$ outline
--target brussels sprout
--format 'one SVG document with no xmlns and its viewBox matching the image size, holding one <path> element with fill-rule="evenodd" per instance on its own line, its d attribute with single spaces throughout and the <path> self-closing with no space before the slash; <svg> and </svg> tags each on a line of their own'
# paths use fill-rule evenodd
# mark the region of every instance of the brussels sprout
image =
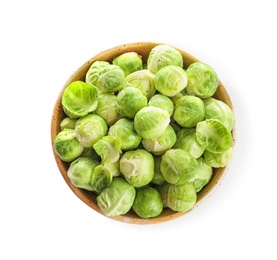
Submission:
<svg viewBox="0 0 277 260">
<path fill-rule="evenodd" d="M 62 96 L 62 106 L 64 111 L 67 116 L 73 119 L 76 118 L 87 115 L 88 113 L 93 112 L 97 108 L 98 100 L 98 94 L 97 90 L 93 85 L 85 83 L 86 82 L 80 81 L 75 81 L 71 83 L 65 88 L 65 89 Z"/>
<path fill-rule="evenodd" d="M 165 67 L 170 65 L 174 65 L 178 66 L 182 68 L 183 66 L 183 58 L 180 52 L 176 49 L 170 46 L 161 44 L 156 46 L 150 51 L 147 61 L 147 67 L 151 72 L 156 73 L 161 69 Z"/>
<path fill-rule="evenodd" d="M 69 129 L 73 129 L 75 128 L 75 124 L 77 120 L 78 119 L 72 119 L 68 117 L 65 118 L 61 121 L 60 126 L 61 130 L 63 130 L 67 128 Z"/>
<path fill-rule="evenodd" d="M 198 158 L 202 155 L 205 149 L 199 144 L 196 138 L 196 129 L 194 128 L 182 128 L 181 130 L 177 131 L 177 139 L 173 147 L 173 148 L 177 148 L 185 150 L 190 153 L 193 157 L 197 159 Z"/>
<path fill-rule="evenodd" d="M 158 71 L 155 76 L 154 79 L 155 88 L 162 94 L 169 97 L 173 97 L 174 96 L 183 90 L 187 85 L 188 80 L 187 77 L 186 73 L 184 69 L 180 67 L 172 65 L 163 68 Z"/>
<path fill-rule="evenodd" d="M 193 178 L 188 181 L 192 183 L 195 189 L 196 192 L 199 192 L 210 180 L 212 176 L 213 172 L 213 168 L 206 163 L 203 157 L 201 157 L 197 159 L 198 163 L 198 167 L 196 171 L 196 173 Z"/>
<path fill-rule="evenodd" d="M 155 107 L 151 106 L 147 106 L 138 111 L 134 119 L 134 126 L 137 133 L 144 139 L 148 139 L 157 138 L 163 134 L 170 122 L 170 116 L 168 112 L 162 109 Z"/>
<path fill-rule="evenodd" d="M 206 64 L 202 62 L 194 62 L 187 68 L 186 72 L 188 80 L 188 83 L 186 89 L 189 94 L 195 95 L 203 99 L 211 97 L 216 91 L 217 90 L 219 81 L 216 73 L 213 68 Z"/>
<path fill-rule="evenodd" d="M 163 176 L 166 181 L 171 184 L 181 185 L 188 181 L 195 175 L 195 171 L 198 167 L 198 163 L 196 159 L 186 151 L 181 149 L 170 149 L 162 156 L 161 165 L 160 165 Z"/>
<path fill-rule="evenodd" d="M 154 175 L 152 179 L 152 183 L 157 185 L 161 185 L 165 183 L 165 180 L 163 176 L 160 168 L 161 160 L 161 156 L 153 156 L 154 160 Z"/>
<path fill-rule="evenodd" d="M 136 192 L 136 196 L 133 204 L 132 207 L 136 214 L 142 218 L 149 218 L 156 217 L 160 215 L 163 209 L 163 202 L 161 197 L 159 193 L 155 188 L 146 186 L 144 187 L 138 188 Z"/>
<path fill-rule="evenodd" d="M 98 80 L 101 74 L 102 74 L 109 69 L 110 63 L 106 61 L 96 61 L 92 63 L 86 74 L 85 82 L 91 84 L 95 86 L 97 86 Z"/>
<path fill-rule="evenodd" d="M 162 155 L 174 145 L 176 141 L 176 134 L 172 126 L 170 125 L 168 125 L 166 129 L 162 135 L 157 138 L 147 139 L 143 139 L 142 142 L 143 147 L 148 151 L 155 155 Z"/>
<path fill-rule="evenodd" d="M 84 149 L 81 155 L 79 156 L 83 157 L 87 157 L 89 158 L 100 162 L 101 160 L 101 158 L 96 152 L 93 148 L 94 147 L 84 147 Z"/>
<path fill-rule="evenodd" d="M 75 133 L 78 140 L 84 147 L 90 147 L 100 139 L 107 134 L 108 128 L 107 124 L 103 118 L 97 115 L 93 114 L 89 114 L 85 116 L 78 119 L 75 126 Z"/>
<path fill-rule="evenodd" d="M 124 176 L 127 181 L 135 187 L 140 187 L 146 185 L 151 182 L 152 179 L 154 174 L 154 160 L 152 154 L 142 149 L 136 149 L 138 150 L 133 150 L 125 152 L 121 158 L 120 161 L 120 171 Z"/>
<path fill-rule="evenodd" d="M 182 212 L 186 212 L 193 208 L 196 202 L 197 198 L 197 194 L 192 183 L 188 182 L 183 183 L 185 184 L 177 185 L 169 185 L 168 191 L 167 204 L 168 207 L 175 211 Z"/>
<path fill-rule="evenodd" d="M 128 53 L 124 53 L 114 58 L 112 62 L 115 65 L 119 66 L 124 71 L 125 77 L 133 72 L 143 69 L 142 68 L 142 59 L 140 55 L 137 54 L 139 53 L 133 52 L 126 52 Z"/>
<path fill-rule="evenodd" d="M 102 93 L 101 95 L 100 93 L 98 100 L 98 104 L 97 108 L 94 113 L 102 117 L 106 122 L 108 126 L 111 126 L 112 125 L 121 117 L 117 110 L 117 99 L 116 95 L 109 93 Z"/>
<path fill-rule="evenodd" d="M 91 179 L 94 169 L 98 164 L 99 166 L 99 162 L 96 161 L 86 157 L 80 157 L 71 162 L 71 163 L 67 171 L 67 174 L 72 184 L 77 187 L 91 191 L 93 191 L 93 187 L 91 185 Z"/>
<path fill-rule="evenodd" d="M 122 152 L 121 149 L 121 141 L 119 137 L 115 136 L 104 136 L 96 142 L 93 146 L 93 147 L 96 152 L 101 158 L 103 163 L 115 163 L 119 158 Z"/>
<path fill-rule="evenodd" d="M 205 150 L 204 154 L 204 158 L 207 164 L 215 168 L 224 167 L 228 165 L 231 161 L 233 157 L 233 149 L 231 146 L 226 152 L 220 153 L 213 153 L 207 150 Z"/>
<path fill-rule="evenodd" d="M 134 126 L 134 122 L 130 119 L 125 118 L 121 118 L 113 125 L 109 128 L 108 135 L 114 136 L 118 136 L 121 140 L 121 149 L 127 151 L 125 150 L 129 150 L 136 149 L 137 148 L 141 141 L 141 137 L 139 136 L 135 130 Z"/>
<path fill-rule="evenodd" d="M 97 165 L 94 169 L 92 174 L 90 182 L 92 190 L 98 194 L 102 192 L 102 191 L 110 186 L 113 177 L 111 171 L 107 168 L 102 165 Z"/>
<path fill-rule="evenodd" d="M 135 187 L 128 183 L 124 178 L 120 177 L 114 177 L 109 187 L 102 191 L 96 198 L 97 203 L 99 207 L 106 216 L 118 216 L 127 213 L 131 208 L 133 204 L 136 194 L 136 192 Z"/>
<path fill-rule="evenodd" d="M 84 148 L 79 142 L 76 137 L 75 132 L 73 129 L 68 129 L 66 128 L 58 133 L 54 140 L 54 150 L 55 152 L 61 159 L 62 160 L 66 162 L 70 162 L 72 161 L 81 155 L 84 149 Z"/>
<path fill-rule="evenodd" d="M 142 108 L 146 106 L 147 106 L 147 99 L 138 88 L 132 87 L 126 87 L 122 91 L 121 90 L 117 96 L 117 109 L 120 115 L 124 116 L 125 117 L 133 119 L 137 112 Z"/>
<path fill-rule="evenodd" d="M 170 98 L 161 94 L 157 94 L 152 97 L 151 98 L 148 103 L 148 106 L 152 106 L 160 108 L 167 111 L 168 112 L 170 116 L 172 116 L 174 111 L 174 107 L 173 103 Z"/>
<path fill-rule="evenodd" d="M 98 88 L 99 92 L 105 92 L 103 93 L 111 92 L 115 92 L 121 89 L 124 81 L 125 76 L 124 72 L 120 67 L 116 65 L 110 64 L 108 62 L 102 61 L 97 61 L 93 63 L 92 64 L 86 74 L 86 82 L 94 85 Z"/>
<path fill-rule="evenodd" d="M 112 174 L 113 177 L 119 176 L 121 174 L 119 168 L 119 160 L 113 163 L 106 163 L 102 162 L 103 166 L 110 170 Z"/>
<path fill-rule="evenodd" d="M 156 185 L 154 186 L 158 191 L 162 199 L 164 209 L 165 208 L 169 207 L 167 205 L 168 193 L 169 187 L 173 184 L 170 184 L 166 182 L 165 182 L 161 185 Z"/>
<path fill-rule="evenodd" d="M 208 119 L 215 119 L 219 120 L 222 124 L 226 126 L 226 127 L 230 132 L 233 128 L 234 122 L 234 115 L 232 111 L 229 106 L 225 103 L 217 99 L 211 97 L 204 100 L 203 100 L 205 108 L 205 118 Z"/>
<path fill-rule="evenodd" d="M 176 103 L 174 112 L 173 117 L 176 122 L 183 127 L 189 128 L 194 127 L 196 126 L 198 122 L 202 121 L 205 117 L 205 110 L 203 101 L 199 98 L 195 96 L 191 96 L 188 95 L 181 97 Z"/>
<path fill-rule="evenodd" d="M 147 97 L 148 100 L 155 94 L 156 90 L 154 84 L 154 78 L 155 74 L 146 69 L 141 69 L 143 70 L 136 71 L 128 75 L 125 79 L 123 85 L 123 89 L 127 87 L 135 87 L 139 89 L 142 93 L 143 95 Z"/>
<path fill-rule="evenodd" d="M 221 153 L 225 152 L 231 147 L 232 143 L 232 136 L 230 132 L 228 130 L 222 123 L 215 119 L 207 119 L 203 121 L 198 123 L 196 127 L 196 137 L 199 144 L 205 149 L 211 152 L 216 153 Z"/>
</svg>

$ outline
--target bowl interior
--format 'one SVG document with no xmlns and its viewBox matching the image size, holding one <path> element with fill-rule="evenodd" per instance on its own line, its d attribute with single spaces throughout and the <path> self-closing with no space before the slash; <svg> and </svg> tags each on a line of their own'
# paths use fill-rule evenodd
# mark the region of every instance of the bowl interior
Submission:
<svg viewBox="0 0 277 260">
<path fill-rule="evenodd" d="M 113 58 L 123 53 L 131 51 L 137 52 L 138 54 L 142 56 L 143 61 L 146 62 L 148 55 L 152 48 L 161 43 L 145 42 L 140 42 L 138 43 L 133 43 L 117 46 L 102 52 L 98 54 L 89 60 L 73 73 L 65 83 L 56 101 L 53 112 L 51 124 L 51 137 L 53 153 L 58 167 L 64 179 L 67 184 L 77 197 L 94 210 L 103 215 L 103 214 L 96 202 L 96 196 L 94 193 L 75 187 L 70 181 L 67 175 L 67 170 L 69 166 L 69 163 L 63 162 L 54 152 L 53 145 L 55 137 L 60 131 L 60 122 L 65 116 L 62 108 L 61 101 L 63 90 L 72 82 L 78 80 L 85 80 L 85 75 L 91 64 L 98 60 L 102 60 L 111 62 Z M 123 222 L 141 224 L 152 224 L 172 220 L 190 212 L 175 212 L 170 209 L 166 208 L 158 217 L 149 219 L 143 219 L 137 216 L 132 210 L 126 214 L 121 216 L 111 217 L 113 219 Z M 213 175 L 210 181 L 198 194 L 196 205 L 191 210 L 198 206 L 204 199 L 211 195 L 217 185 L 219 185 L 227 170 L 228 170 L 228 166 L 220 168 L 214 169 Z M 226 90 L 221 81 L 219 81 L 219 85 L 214 97 L 226 103 L 233 111 L 233 106 L 230 98 Z M 184 68 L 187 68 L 190 64 L 199 60 L 184 51 L 174 47 L 180 51 L 183 57 L 184 63 Z M 235 126 L 232 132 L 233 138 L 233 146 L 235 142 Z"/>
</svg>

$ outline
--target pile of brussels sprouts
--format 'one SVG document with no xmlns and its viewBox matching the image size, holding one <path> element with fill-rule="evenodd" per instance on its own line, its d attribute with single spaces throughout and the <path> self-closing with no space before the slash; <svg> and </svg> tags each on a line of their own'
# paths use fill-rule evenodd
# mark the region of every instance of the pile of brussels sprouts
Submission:
<svg viewBox="0 0 277 260">
<path fill-rule="evenodd" d="M 214 168 L 226 166 L 232 158 L 232 131 L 234 123 L 234 116 L 229 106 L 223 102 L 213 97 L 218 87 L 219 80 L 213 68 L 202 62 L 195 62 L 185 69 L 181 53 L 173 47 L 161 44 L 152 49 L 145 63 L 137 52 L 126 52 L 114 58 L 112 62 L 102 61 L 94 61 L 88 70 L 84 81 L 74 81 L 65 88 L 62 97 L 62 106 L 66 116 L 60 123 L 61 130 L 54 140 L 54 152 L 65 162 L 69 163 L 67 174 L 73 185 L 95 193 L 98 206 L 106 216 L 115 216 L 122 215 L 132 210 L 141 218 L 158 217 L 166 206 L 176 212 L 185 212 L 191 209 L 196 202 L 198 192 L 210 181 Z"/>
</svg>

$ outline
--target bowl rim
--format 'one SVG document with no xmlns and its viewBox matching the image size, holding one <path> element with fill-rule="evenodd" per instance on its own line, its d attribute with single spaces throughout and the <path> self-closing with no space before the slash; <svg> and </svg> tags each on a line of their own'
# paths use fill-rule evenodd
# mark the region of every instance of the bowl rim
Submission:
<svg viewBox="0 0 277 260">
<path fill-rule="evenodd" d="M 71 82 L 80 78 L 78 75 L 83 73 L 85 76 L 85 73 L 93 62 L 99 60 L 106 60 L 111 62 L 113 57 L 118 54 L 130 51 L 136 51 L 143 56 L 145 62 L 145 55 L 154 47 L 161 44 L 166 44 L 166 43 L 146 41 L 147 42 L 137 42 L 122 44 L 102 51 L 90 58 L 80 66 L 67 78 L 56 99 L 52 113 L 51 120 L 51 142 L 52 150 L 56 164 L 63 178 L 73 193 L 84 203 L 100 214 L 108 218 L 125 223 L 140 224 L 153 224 L 165 222 L 178 218 L 187 214 L 198 207 L 199 205 L 213 194 L 215 190 L 221 183 L 226 174 L 229 170 L 231 163 L 231 161 L 227 166 L 215 169 L 212 178 L 208 184 L 198 193 L 197 200 L 193 208 L 185 212 L 176 212 L 170 209 L 164 209 L 162 213 L 158 217 L 146 219 L 141 218 L 135 214 L 132 210 L 124 215 L 107 217 L 98 206 L 92 196 L 91 192 L 75 187 L 70 181 L 66 173 L 69 163 L 63 162 L 55 152 L 54 149 L 54 140 L 60 128 L 59 124 L 61 120 L 65 115 L 62 111 L 61 99 L 64 90 Z M 219 93 L 223 95 L 224 102 L 228 104 L 235 116 L 234 109 L 230 96 L 219 78 L 219 84 L 215 96 Z M 201 61 L 187 52 L 170 44 L 169 45 L 181 52 L 184 60 L 184 69 L 193 62 Z M 233 143 L 232 146 L 234 149 L 236 141 L 236 121 L 234 117 L 234 126 L 232 130 Z M 110 58 L 107 60 L 107 53 Z"/>
</svg>

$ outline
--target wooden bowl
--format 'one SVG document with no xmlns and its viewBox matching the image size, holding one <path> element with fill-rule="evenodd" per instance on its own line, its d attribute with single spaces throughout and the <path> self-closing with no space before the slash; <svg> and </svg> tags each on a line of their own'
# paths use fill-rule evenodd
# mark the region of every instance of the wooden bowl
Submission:
<svg viewBox="0 0 277 260">
<path fill-rule="evenodd" d="M 131 43 L 118 46 L 112 48 L 104 51 L 91 58 L 75 71 L 68 79 L 61 90 L 54 107 L 51 124 L 51 137 L 53 154 L 60 172 L 62 175 L 66 183 L 78 198 L 94 210 L 105 216 L 97 205 L 96 196 L 94 193 L 75 187 L 70 181 L 67 175 L 67 170 L 69 166 L 69 163 L 63 162 L 55 153 L 53 147 L 54 140 L 56 136 L 60 131 L 60 122 L 65 116 L 62 108 L 61 101 L 62 94 L 65 88 L 72 82 L 78 80 L 85 80 L 85 75 L 92 63 L 98 60 L 102 60 L 111 62 L 114 57 L 126 52 L 133 51 L 141 55 L 144 62 L 146 61 L 149 53 L 152 48 L 161 43 L 147 42 L 140 42 L 136 43 Z M 186 214 L 195 208 L 205 199 L 211 195 L 214 190 L 221 182 L 228 169 L 228 166 L 220 168 L 214 169 L 213 175 L 210 181 L 198 194 L 197 201 L 194 207 L 189 211 L 184 213 L 180 212 L 175 212 L 168 208 L 164 209 L 160 216 L 155 218 L 143 219 L 136 215 L 132 210 L 126 214 L 121 216 L 109 217 L 115 220 L 128 223 L 139 224 L 152 224 L 159 223 L 175 219 Z M 220 80 L 219 85 L 214 97 L 226 103 L 233 111 L 233 106 L 230 98 L 224 86 Z M 187 68 L 190 64 L 199 60 L 184 51 L 174 47 L 181 52 L 184 62 L 184 68 Z M 232 132 L 233 138 L 233 147 L 235 143 L 235 126 Z"/>
</svg>

